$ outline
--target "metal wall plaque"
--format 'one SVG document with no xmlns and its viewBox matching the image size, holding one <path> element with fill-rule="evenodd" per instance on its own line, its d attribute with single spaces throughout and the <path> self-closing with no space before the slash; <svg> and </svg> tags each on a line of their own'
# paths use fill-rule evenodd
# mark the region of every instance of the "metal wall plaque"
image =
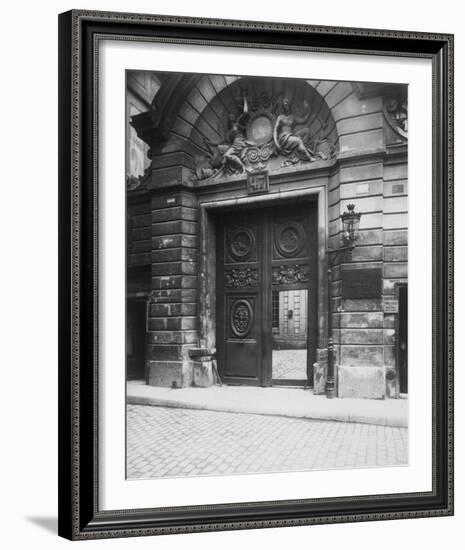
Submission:
<svg viewBox="0 0 465 550">
<path fill-rule="evenodd" d="M 269 179 L 267 171 L 256 172 L 248 173 L 247 178 L 247 190 L 249 194 L 266 193 L 269 191 Z"/>
<path fill-rule="evenodd" d="M 344 267 L 342 271 L 342 299 L 380 298 L 382 291 L 382 269 L 372 267 L 363 269 L 351 267 Z"/>
</svg>

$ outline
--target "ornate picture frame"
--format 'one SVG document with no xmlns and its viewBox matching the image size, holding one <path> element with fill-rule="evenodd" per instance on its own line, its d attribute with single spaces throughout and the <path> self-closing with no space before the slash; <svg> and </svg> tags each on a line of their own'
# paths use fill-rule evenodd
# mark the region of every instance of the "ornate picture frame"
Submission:
<svg viewBox="0 0 465 550">
<path fill-rule="evenodd" d="M 59 15 L 59 301 L 59 535 L 72 540 L 273 527 L 453 515 L 453 35 L 319 26 L 73 10 Z M 104 40 L 126 43 L 192 44 L 230 48 L 343 55 L 420 59 L 431 62 L 432 101 L 432 254 L 431 445 L 431 490 L 359 495 L 339 495 L 322 498 L 308 493 L 308 498 L 258 499 L 219 503 L 180 504 L 173 506 L 130 506 L 114 509 L 102 509 L 99 496 L 102 475 L 100 405 L 101 319 L 99 267 L 102 263 L 100 209 L 105 198 L 99 194 L 99 153 L 105 146 L 99 139 L 100 108 L 99 81 L 102 63 L 99 47 Z M 261 164 L 244 179 L 249 194 L 258 200 L 270 190 L 271 182 L 267 171 Z M 408 131 L 401 106 L 393 99 L 383 104 L 383 115 L 391 129 L 405 139 Z M 276 275 L 280 282 L 305 281 L 306 272 L 286 270 L 278 265 Z M 397 314 L 399 288 L 395 285 L 391 298 L 384 301 L 385 313 Z M 372 287 L 357 283 L 354 276 L 343 288 L 343 292 L 372 292 Z M 350 209 L 341 218 L 348 223 L 346 249 L 357 214 Z M 268 116 L 256 110 L 255 120 Z M 232 286 L 244 275 L 235 273 Z M 376 278 L 373 288 L 382 283 Z M 196 355 L 203 356 L 200 345 Z"/>
</svg>

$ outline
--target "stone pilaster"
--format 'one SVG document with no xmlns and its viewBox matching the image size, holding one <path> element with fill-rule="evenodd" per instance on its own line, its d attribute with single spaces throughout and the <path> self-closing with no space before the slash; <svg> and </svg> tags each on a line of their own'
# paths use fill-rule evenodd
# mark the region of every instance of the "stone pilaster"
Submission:
<svg viewBox="0 0 465 550">
<path fill-rule="evenodd" d="M 372 398 L 384 398 L 386 390 L 383 339 L 382 283 L 383 249 L 382 225 L 383 213 L 383 161 L 380 155 L 374 154 L 362 160 L 357 159 L 347 160 L 341 168 L 340 181 L 340 214 L 344 211 L 349 203 L 355 204 L 356 210 L 362 213 L 360 224 L 359 238 L 352 253 L 340 256 L 340 264 L 336 270 L 338 283 L 334 283 L 333 292 L 341 297 L 336 310 L 338 318 L 334 325 L 335 329 L 333 337 L 338 351 L 337 385 L 339 397 Z M 356 278 L 362 288 L 358 289 L 351 284 Z M 383 146 L 380 140 L 378 147 Z"/>
<path fill-rule="evenodd" d="M 154 192 L 151 200 L 152 226 L 152 266 L 151 289 L 148 316 L 148 339 L 147 382 L 151 385 L 171 387 L 184 387 L 192 385 L 193 375 L 193 363 L 189 356 L 189 349 L 198 345 L 197 277 L 198 261 L 198 213 L 196 196 L 189 190 L 176 188 L 176 190 L 165 189 L 162 193 Z"/>
</svg>

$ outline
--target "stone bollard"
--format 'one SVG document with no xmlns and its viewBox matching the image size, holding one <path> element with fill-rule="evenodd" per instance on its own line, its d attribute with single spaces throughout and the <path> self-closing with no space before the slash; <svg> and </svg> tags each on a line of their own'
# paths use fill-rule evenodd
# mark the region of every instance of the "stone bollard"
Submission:
<svg viewBox="0 0 465 550">
<path fill-rule="evenodd" d="M 213 353 L 207 348 L 202 348 L 191 348 L 189 351 L 189 356 L 193 362 L 193 386 L 198 387 L 209 387 L 214 384 L 213 361 Z"/>
<path fill-rule="evenodd" d="M 327 349 L 317 349 L 317 361 L 313 365 L 313 383 L 314 381 L 313 393 L 316 395 L 324 395 L 326 391 L 327 365 L 327 358 L 328 356 Z"/>
</svg>

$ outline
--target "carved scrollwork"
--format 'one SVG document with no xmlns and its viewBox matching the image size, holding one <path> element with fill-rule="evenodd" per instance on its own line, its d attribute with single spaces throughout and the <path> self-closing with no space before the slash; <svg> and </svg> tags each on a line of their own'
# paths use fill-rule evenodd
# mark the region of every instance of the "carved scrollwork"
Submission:
<svg viewBox="0 0 465 550">
<path fill-rule="evenodd" d="M 307 282 L 309 279 L 309 266 L 306 264 L 294 264 L 296 265 L 278 266 L 272 268 L 272 276 L 273 284 L 290 284 L 303 282 Z"/>
<path fill-rule="evenodd" d="M 244 150 L 242 157 L 245 165 L 250 168 L 255 169 L 259 168 L 259 166 L 261 170 L 265 166 L 263 163 L 267 162 L 274 153 L 275 155 L 275 148 L 272 142 L 261 145 L 254 145 L 249 147 Z"/>
<path fill-rule="evenodd" d="M 406 140 L 408 139 L 408 106 L 406 94 L 405 97 L 389 98 L 384 101 L 384 115 L 386 120 L 392 129 L 401 137 Z"/>
<path fill-rule="evenodd" d="M 230 287 L 236 288 L 249 287 L 258 287 L 258 270 L 254 268 L 237 268 L 225 271 L 225 286 Z"/>
<path fill-rule="evenodd" d="M 253 323 L 253 310 L 249 301 L 244 299 L 239 299 L 232 304 L 230 316 L 230 323 L 231 329 L 234 335 L 239 338 L 245 338 L 250 331 Z"/>
</svg>

